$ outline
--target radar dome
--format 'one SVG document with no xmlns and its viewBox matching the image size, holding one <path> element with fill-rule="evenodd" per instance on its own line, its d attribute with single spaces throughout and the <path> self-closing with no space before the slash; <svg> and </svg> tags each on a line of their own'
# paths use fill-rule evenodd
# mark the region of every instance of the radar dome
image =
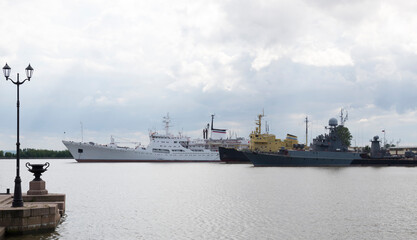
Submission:
<svg viewBox="0 0 417 240">
<path fill-rule="evenodd" d="M 329 121 L 329 126 L 337 126 L 338 124 L 338 122 L 336 118 L 331 118 Z"/>
</svg>

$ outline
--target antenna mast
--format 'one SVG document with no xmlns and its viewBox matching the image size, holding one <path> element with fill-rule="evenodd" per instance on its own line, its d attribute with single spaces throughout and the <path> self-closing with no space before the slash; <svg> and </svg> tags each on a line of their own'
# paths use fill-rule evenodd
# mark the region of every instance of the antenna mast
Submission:
<svg viewBox="0 0 417 240">
<path fill-rule="evenodd" d="M 342 125 L 343 127 L 344 123 L 348 120 L 348 113 L 345 109 L 341 108 L 340 117 L 340 125 Z M 346 116 L 344 116 L 344 112 L 346 112 Z"/>
<path fill-rule="evenodd" d="M 163 122 L 165 125 L 166 136 L 167 135 L 169 135 L 169 127 L 170 127 L 169 125 L 170 121 L 169 114 L 168 112 L 166 117 L 163 117 Z"/>
<path fill-rule="evenodd" d="M 265 121 L 265 129 L 267 134 L 269 134 L 269 126 L 267 121 Z"/>
<path fill-rule="evenodd" d="M 308 117 L 307 115 L 305 119 L 306 127 L 306 148 L 308 145 L 308 124 L 309 120 L 308 122 Z"/>
<path fill-rule="evenodd" d="M 256 129 L 255 134 L 261 134 L 261 126 L 262 122 L 261 124 L 262 117 L 266 116 L 264 114 L 264 110 L 263 113 L 258 115 L 258 122 L 257 120 L 256 125 L 258 125 L 258 127 Z"/>
<path fill-rule="evenodd" d="M 211 127 L 210 136 L 210 140 L 212 138 L 213 128 L 213 123 L 215 114 L 212 114 L 211 117 Z"/>
</svg>

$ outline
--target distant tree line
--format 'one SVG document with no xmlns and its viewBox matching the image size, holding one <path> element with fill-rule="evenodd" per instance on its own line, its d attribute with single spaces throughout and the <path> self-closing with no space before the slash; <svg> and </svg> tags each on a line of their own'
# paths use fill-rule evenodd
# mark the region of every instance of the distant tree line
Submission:
<svg viewBox="0 0 417 240">
<path fill-rule="evenodd" d="M 20 158 L 24 159 L 25 158 L 73 158 L 69 151 L 68 150 L 60 151 L 51 150 L 37 149 L 26 148 L 20 150 Z M 0 150 L 0 158 L 15 158 L 16 154 L 9 152 L 5 152 Z"/>
</svg>

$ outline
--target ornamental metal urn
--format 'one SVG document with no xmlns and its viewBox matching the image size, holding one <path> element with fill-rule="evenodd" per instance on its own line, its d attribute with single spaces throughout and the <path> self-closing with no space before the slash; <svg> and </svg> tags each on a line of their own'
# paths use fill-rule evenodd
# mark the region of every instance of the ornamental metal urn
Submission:
<svg viewBox="0 0 417 240">
<path fill-rule="evenodd" d="M 42 181 L 42 179 L 40 177 L 47 169 L 50 165 L 47 161 L 45 164 L 31 164 L 28 162 L 27 161 L 26 166 L 28 169 L 28 171 L 33 173 L 35 177 L 33 180 L 34 181 Z M 31 167 L 33 168 L 28 168 Z"/>
</svg>

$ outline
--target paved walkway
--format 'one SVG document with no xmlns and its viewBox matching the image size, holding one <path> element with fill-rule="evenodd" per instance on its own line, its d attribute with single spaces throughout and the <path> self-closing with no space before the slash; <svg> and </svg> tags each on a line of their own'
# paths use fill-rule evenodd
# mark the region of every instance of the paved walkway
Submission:
<svg viewBox="0 0 417 240">
<path fill-rule="evenodd" d="M 0 209 L 4 208 L 5 207 L 10 207 L 12 203 L 13 199 L 11 194 L 0 194 Z"/>
</svg>

